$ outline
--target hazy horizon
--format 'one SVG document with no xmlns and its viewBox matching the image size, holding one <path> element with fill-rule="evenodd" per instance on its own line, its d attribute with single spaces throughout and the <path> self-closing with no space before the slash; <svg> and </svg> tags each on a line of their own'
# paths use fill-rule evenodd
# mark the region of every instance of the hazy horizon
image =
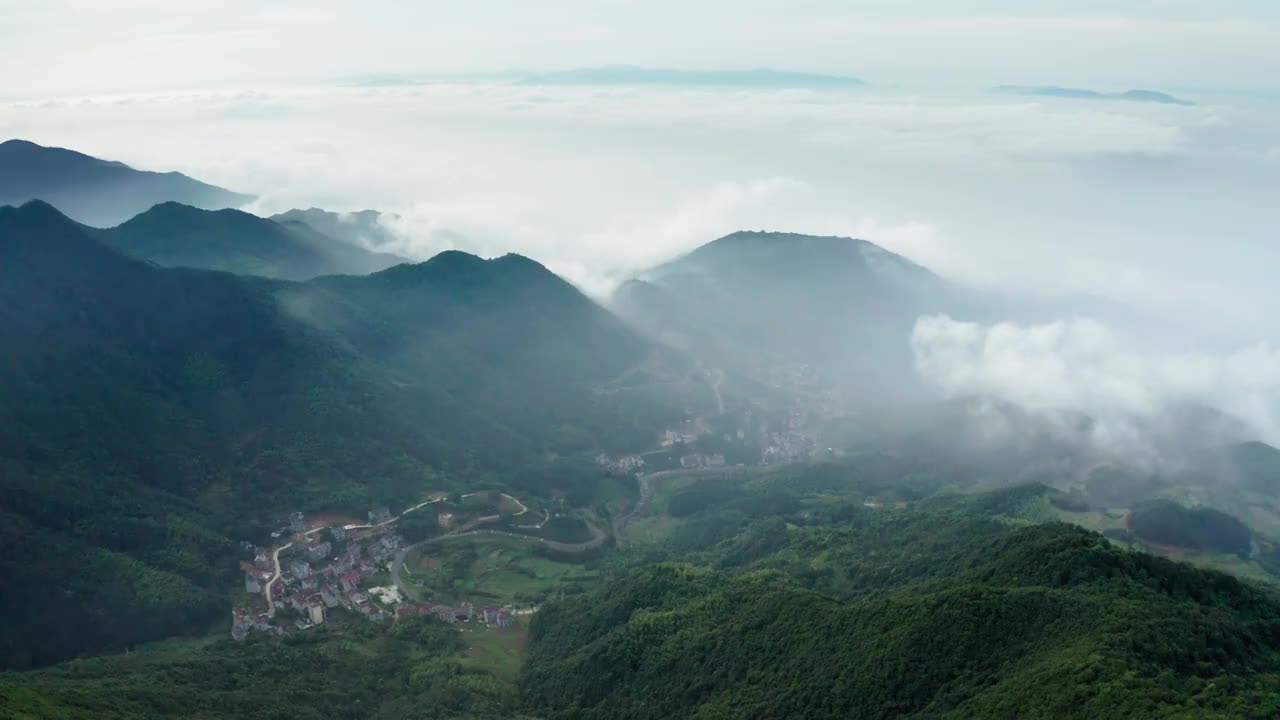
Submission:
<svg viewBox="0 0 1280 720">
<path fill-rule="evenodd" d="M 0 3 L 0 58 L 43 70 L 0 79 L 0 136 L 62 146 L 146 169 L 174 170 L 260 198 L 247 209 L 264 216 L 293 208 L 374 209 L 394 215 L 395 253 L 419 260 L 454 247 L 489 257 L 515 251 L 535 258 L 599 299 L 629 275 L 736 230 L 770 230 L 865 238 L 963 284 L 1016 297 L 1079 297 L 1080 314 L 1108 325 L 1127 380 L 1146 376 L 1131 367 L 1207 366 L 1185 392 L 1198 398 L 1258 394 L 1253 421 L 1271 429 L 1276 381 L 1240 357 L 1268 358 L 1280 332 L 1273 268 L 1280 266 L 1269 199 L 1280 180 L 1280 127 L 1273 79 L 1280 57 L 1280 9 L 1262 2 L 1229 2 L 1207 10 L 1191 2 L 1093 3 L 923 2 L 907 12 L 888 2 L 807 2 L 781 10 L 760 2 L 743 7 L 566 3 L 544 11 L 495 2 L 491 14 L 432 4 L 375 3 L 358 11 L 339 3 L 244 5 L 237 14 L 219 4 L 193 3 L 182 8 L 141 0 L 129 3 L 53 2 L 34 7 Z M 514 83 L 514 73 L 617 65 L 704 71 L 759 68 L 858 77 L 866 87 L 765 84 Z M 1072 87 L 1113 94 L 1135 89 L 1170 93 L 1192 105 L 999 93 L 1003 85 Z M 1137 339 L 1120 332 L 1108 307 L 1152 320 Z M 956 374 L 937 373 L 948 392 L 990 386 L 998 373 L 971 370 L 974 387 L 957 386 Z M 1058 318 L 1065 344 L 1074 342 L 1075 315 Z M 113 30 L 138 34 L 137 44 L 104 42 Z M 1088 376 L 1066 378 L 1092 403 Z M 39 26 L 40 46 L 22 30 Z M 1117 372 L 1107 361 L 1095 373 Z"/>
</svg>

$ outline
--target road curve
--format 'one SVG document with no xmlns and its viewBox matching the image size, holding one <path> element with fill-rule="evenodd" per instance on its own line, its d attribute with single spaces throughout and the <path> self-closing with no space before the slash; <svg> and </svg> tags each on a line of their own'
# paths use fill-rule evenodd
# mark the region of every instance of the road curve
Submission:
<svg viewBox="0 0 1280 720">
<path fill-rule="evenodd" d="M 585 522 L 592 533 L 592 539 L 582 543 L 565 543 L 502 530 L 486 529 L 470 530 L 432 537 L 401 548 L 394 557 L 391 570 L 391 579 L 402 595 L 416 602 L 419 600 L 416 592 L 412 590 L 403 581 L 401 574 L 407 554 L 415 548 L 451 540 L 462 539 L 482 535 L 495 535 L 508 537 L 532 544 L 537 544 L 559 552 L 578 554 L 598 548 L 604 544 L 609 537 L 605 531 L 584 518 Z"/>
</svg>

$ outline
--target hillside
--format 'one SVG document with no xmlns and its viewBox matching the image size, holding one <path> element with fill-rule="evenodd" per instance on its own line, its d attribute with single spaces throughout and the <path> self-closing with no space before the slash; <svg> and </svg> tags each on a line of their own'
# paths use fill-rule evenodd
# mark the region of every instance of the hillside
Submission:
<svg viewBox="0 0 1280 720">
<path fill-rule="evenodd" d="M 175 202 L 200 208 L 215 209 L 241 206 L 251 201 L 252 197 L 203 183 L 176 172 L 163 173 L 137 170 L 118 162 L 103 160 L 67 149 L 41 146 L 27 141 L 14 139 L 0 143 L 0 205 L 20 205 L 30 200 L 39 199 L 51 203 L 74 220 L 96 227 L 114 226 L 160 203 Z"/>
<path fill-rule="evenodd" d="M 688 349 L 708 362 L 763 381 L 801 365 L 816 371 L 819 385 L 837 388 L 859 403 L 908 398 L 920 388 L 914 373 L 908 339 L 916 318 L 921 314 L 962 309 L 961 295 L 945 281 L 918 265 L 863 240 L 782 233 L 738 232 L 709 243 L 680 258 L 644 272 L 617 290 L 609 305 L 648 335 L 671 345 Z"/>
<path fill-rule="evenodd" d="M 684 404 L 657 387 L 651 406 L 620 402 L 606 387 L 615 374 L 652 360 L 652 349 L 558 277 L 523 257 L 489 261 L 459 254 L 362 278 L 329 278 L 301 285 L 203 271 L 162 268 L 118 255 L 45 203 L 30 203 L 20 208 L 0 208 L 0 345 L 10 349 L 0 361 L 0 465 L 0 530 L 7 553 L 0 567 L 4 596 L 0 635 L 6 664 L 20 667 L 194 629 L 226 610 L 209 593 L 233 573 L 234 540 L 261 537 L 289 511 L 331 509 L 360 513 L 378 503 L 400 508 L 428 492 L 488 480 L 539 493 L 557 489 L 572 498 L 589 497 L 600 474 L 589 457 L 652 436 Z M 134 596 L 164 607 L 159 613 L 138 604 Z M 148 620 L 129 623 L 127 612 Z"/>
<path fill-rule="evenodd" d="M 397 256 L 372 252 L 322 233 L 305 224 L 293 221 L 278 222 L 235 210 L 209 211 L 166 201 L 117 226 L 97 232 L 97 236 L 105 243 L 128 255 L 169 267 L 198 268 L 289 280 L 304 280 L 323 275 L 372 273 L 408 261 Z"/>
<path fill-rule="evenodd" d="M 464 657 L 465 644 L 457 630 L 433 620 L 413 618 L 386 627 L 365 622 L 327 626 L 314 632 L 241 645 L 228 639 L 160 643 L 128 655 L 79 660 L 34 673 L 0 676 L 0 717 L 30 720 L 131 720 L 135 718 L 279 718 L 329 720 L 336 718 L 510 718 L 511 693 L 484 668 L 477 668 Z"/>
<path fill-rule="evenodd" d="M 1280 603 L 1226 576 L 1116 549 L 1099 536 L 1066 525 L 1046 525 L 916 555 L 915 564 L 955 566 L 939 579 L 854 600 L 810 590 L 785 573 L 713 571 L 673 563 L 634 570 L 595 592 L 549 606 L 535 618 L 521 689 L 530 708 L 552 718 L 670 718 L 803 717 L 807 718 L 1000 717 L 1106 718 L 1157 717 L 1267 717 L 1280 710 Z M 785 554 L 785 539 L 774 550 Z"/>
</svg>

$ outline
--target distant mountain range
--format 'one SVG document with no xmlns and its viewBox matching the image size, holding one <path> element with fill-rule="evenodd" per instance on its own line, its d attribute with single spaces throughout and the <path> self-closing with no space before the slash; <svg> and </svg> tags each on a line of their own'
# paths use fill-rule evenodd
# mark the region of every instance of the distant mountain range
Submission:
<svg viewBox="0 0 1280 720">
<path fill-rule="evenodd" d="M 682 86 L 780 88 L 789 87 L 826 88 L 855 88 L 867 85 L 863 80 L 850 76 L 778 70 L 766 68 L 739 70 L 697 70 L 618 65 L 540 72 L 516 71 L 484 74 L 448 74 L 412 75 L 389 73 L 366 75 L 353 81 L 356 86 L 381 87 L 407 86 L 440 83 L 479 83 L 582 86 Z"/>
<path fill-rule="evenodd" d="M 162 173 L 137 170 L 121 163 L 99 159 L 71 150 L 42 146 L 23 140 L 8 140 L 0 144 L 0 205 L 17 205 L 36 199 L 51 203 L 76 221 L 96 227 L 107 227 L 116 225 L 160 203 L 175 202 L 206 209 L 238 208 L 254 198 L 207 184 L 175 172 Z"/>
<path fill-rule="evenodd" d="M 996 92 L 1020 95 L 1093 100 L 1115 100 L 1189 106 L 1196 104 L 1159 91 L 1137 89 L 1120 92 L 1103 92 L 1085 89 L 1050 86 L 1015 86 L 1008 85 L 995 88 Z"/>
<path fill-rule="evenodd" d="M 204 210 L 166 201 L 115 227 L 93 231 L 102 241 L 126 254 L 170 267 L 199 268 L 290 280 L 304 280 L 322 275 L 343 274 L 368 274 L 410 261 L 399 256 L 371 252 L 355 244 L 329 236 L 302 221 L 265 219 L 237 210 Z"/>
<path fill-rule="evenodd" d="M 531 74 L 521 78 L 520 82 L 527 84 L 554 85 L 645 85 L 755 87 L 861 87 L 866 83 L 856 77 L 775 70 L 765 68 L 746 70 L 685 70 L 618 65 Z"/>
</svg>

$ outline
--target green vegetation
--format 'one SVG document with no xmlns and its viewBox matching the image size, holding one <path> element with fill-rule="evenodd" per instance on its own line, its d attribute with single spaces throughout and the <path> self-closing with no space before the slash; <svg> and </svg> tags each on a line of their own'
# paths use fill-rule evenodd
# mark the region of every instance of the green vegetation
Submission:
<svg viewBox="0 0 1280 720">
<path fill-rule="evenodd" d="M 137 718 L 257 718 L 290 719 L 513 718 L 510 683 L 467 654 L 469 637 L 435 620 L 409 617 L 386 627 L 365 622 L 326 627 L 280 639 L 260 638 L 242 644 L 227 640 L 169 641 L 125 655 L 73 661 L 45 670 L 0 675 L 0 717 L 28 720 L 121 720 Z"/>
<path fill-rule="evenodd" d="M 165 269 L 118 255 L 48 205 L 32 202 L 21 208 L 0 208 L 0 397 L 0 534 L 0 587 L 0 667 L 26 667 L 88 652 L 113 651 L 180 632 L 200 633 L 230 608 L 208 600 L 236 580 L 234 543 L 243 538 L 264 542 L 290 511 L 334 511 L 361 516 L 373 506 L 407 507 L 429 491 L 498 483 L 529 496 L 563 493 L 571 506 L 590 503 L 602 473 L 592 459 L 598 450 L 616 452 L 650 441 L 659 426 L 684 410 L 636 413 L 609 395 L 608 384 L 638 364 L 655 367 L 654 349 L 569 285 L 532 261 L 514 255 L 489 262 L 459 252 L 365 277 L 337 277 L 297 285 L 195 270 Z M 149 608 L 146 621 L 137 620 L 137 607 Z"/>
<path fill-rule="evenodd" d="M 410 572 L 401 576 L 405 581 L 419 588 L 422 598 L 445 602 L 470 601 L 476 604 L 513 601 L 519 604 L 537 604 L 549 597 L 580 593 L 598 580 L 598 572 L 589 564 L 574 562 L 575 556 L 549 553 L 530 542 L 496 535 L 478 535 L 461 539 L 433 544 L 410 553 L 406 560 Z"/>
<path fill-rule="evenodd" d="M 917 717 L 1271 717 L 1280 709 L 1280 603 L 1272 596 L 1230 577 L 1115 547 L 1097 535 L 1065 524 L 1024 525 L 1013 522 L 1029 507 L 1048 505 L 1048 489 L 1032 486 L 972 496 L 940 496 L 909 510 L 870 510 L 853 503 L 816 502 L 802 494 L 787 505 L 751 501 L 777 492 L 767 475 L 745 483 L 728 501 L 695 514 L 664 545 L 618 561 L 614 580 L 584 595 L 549 604 L 534 620 L 520 691 L 529 708 L 550 718 Z M 649 562 L 683 558 L 697 564 Z"/>
<path fill-rule="evenodd" d="M 1130 527 L 1137 536 L 1150 542 L 1190 549 L 1214 551 L 1246 556 L 1250 553 L 1252 542 L 1251 534 L 1247 526 L 1234 517 L 1210 508 L 1186 508 L 1174 502 L 1161 500 L 1141 504 L 1130 513 Z"/>
</svg>

